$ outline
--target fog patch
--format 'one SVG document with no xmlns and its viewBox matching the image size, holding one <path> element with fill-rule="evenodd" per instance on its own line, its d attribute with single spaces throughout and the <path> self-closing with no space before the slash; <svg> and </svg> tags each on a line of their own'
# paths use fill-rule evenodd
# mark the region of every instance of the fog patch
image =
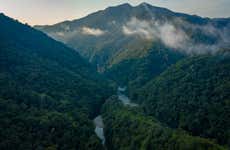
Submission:
<svg viewBox="0 0 230 150">
<path fill-rule="evenodd" d="M 184 47 L 189 40 L 189 38 L 184 31 L 181 30 L 174 27 L 173 25 L 169 24 L 166 23 L 161 26 L 159 26 L 159 32 L 158 37 L 163 43 L 169 47 L 174 48 L 182 48 L 180 49 L 184 48 Z"/>
<path fill-rule="evenodd" d="M 62 37 L 66 35 L 65 34 L 64 32 L 56 32 L 57 35 Z"/>
<path fill-rule="evenodd" d="M 155 20 L 148 21 L 142 20 L 140 20 L 135 17 L 133 17 L 132 19 L 125 24 L 122 28 L 124 34 L 128 36 L 130 36 L 135 35 L 140 37 L 141 38 L 149 40 L 160 40 L 167 46 L 173 48 L 183 48 L 183 46 L 187 41 L 189 39 L 187 35 L 181 30 L 176 28 L 176 27 L 169 23 L 166 23 L 162 24 Z"/>
<path fill-rule="evenodd" d="M 155 29 L 154 31 L 150 23 L 151 22 L 148 22 L 144 20 L 142 21 L 136 18 L 137 17 L 132 17 L 134 18 L 131 18 L 131 20 L 127 22 L 127 24 L 122 27 L 123 33 L 126 35 L 135 35 L 139 36 L 144 39 L 153 39 L 155 38 L 154 34 L 155 36 Z"/>
<path fill-rule="evenodd" d="M 104 34 L 107 32 L 100 29 L 96 28 L 82 27 L 81 29 L 81 33 L 85 35 L 100 36 L 104 35 Z"/>
<path fill-rule="evenodd" d="M 221 48 L 225 47 L 229 47 L 230 43 L 230 27 L 229 23 L 225 28 L 217 28 L 211 24 L 203 25 L 194 25 L 180 19 L 172 21 L 167 21 L 161 22 L 157 20 L 152 17 L 152 19 L 147 21 L 145 20 L 141 20 L 135 17 L 133 17 L 122 26 L 122 31 L 125 36 L 137 36 L 143 39 L 156 41 L 157 40 L 162 42 L 166 46 L 175 50 L 183 52 L 189 54 L 198 54 L 215 53 Z M 217 39 L 216 43 L 212 43 L 210 44 L 205 42 L 201 40 L 196 43 L 187 30 L 187 32 L 183 29 L 189 29 L 193 33 L 197 30 L 203 34 L 208 37 L 213 37 Z M 176 22 L 180 24 L 175 25 L 170 22 Z"/>
</svg>

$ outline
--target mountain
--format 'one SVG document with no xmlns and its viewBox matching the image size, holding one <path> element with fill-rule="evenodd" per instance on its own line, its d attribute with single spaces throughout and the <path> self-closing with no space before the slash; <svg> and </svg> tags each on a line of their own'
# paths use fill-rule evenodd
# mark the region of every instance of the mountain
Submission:
<svg viewBox="0 0 230 150">
<path fill-rule="evenodd" d="M 213 19 L 179 13 L 174 12 L 165 8 L 155 7 L 145 3 L 143 3 L 135 7 L 128 4 L 118 5 L 120 6 L 110 7 L 104 10 L 99 11 L 77 20 L 62 22 L 54 25 L 46 26 L 36 26 L 34 27 L 46 33 L 55 39 L 65 43 L 76 50 L 93 64 L 98 67 L 98 71 L 105 72 L 106 75 L 120 84 L 126 85 L 130 88 L 137 88 L 140 84 L 144 84 L 152 78 L 158 75 L 169 66 L 184 57 L 192 55 L 211 53 L 216 53 L 220 48 L 229 47 L 230 43 L 230 18 L 225 18 Z M 134 68 L 141 68 L 141 73 L 137 70 Z"/>
<path fill-rule="evenodd" d="M 152 117 L 146 116 L 140 108 L 136 107 L 129 108 L 118 101 L 116 97 L 111 97 L 103 106 L 102 113 L 103 111 L 103 116 L 106 128 L 105 130 L 106 142 L 107 148 L 111 150 L 121 150 L 125 149 L 130 150 L 151 150 L 155 149 L 160 150 L 198 150 L 196 149 L 203 150 L 222 150 L 227 149 L 215 143 L 209 139 L 206 139 L 199 137 L 189 135 L 188 133 L 180 129 L 173 129 L 169 128 Z"/>
<path fill-rule="evenodd" d="M 229 51 L 222 51 L 222 53 L 214 56 L 207 55 L 203 56 L 198 56 L 184 59 L 172 66 L 157 77 L 149 82 L 135 93 L 132 98 L 141 104 L 144 108 L 146 114 L 156 117 L 160 121 L 165 123 L 172 128 L 178 128 L 186 130 L 194 135 L 215 139 L 221 144 L 225 144 L 230 146 L 230 121 L 229 119 L 230 113 L 230 58 Z"/>
<path fill-rule="evenodd" d="M 99 111 L 102 104 L 112 91 L 107 81 L 97 74 L 95 69 L 74 50 L 68 47 L 63 44 L 52 39 L 43 33 L 8 17 L 0 13 L 0 93 L 0 149 L 4 150 L 31 149 L 103 149 L 102 145 L 94 132 L 94 126 L 91 119 L 96 116 Z"/>
<path fill-rule="evenodd" d="M 145 3 L 135 6 L 124 4 L 96 12 L 78 20 L 68 21 L 49 26 L 35 26 L 36 29 L 0 14 L 0 123 L 0 149 L 6 150 L 23 149 L 58 149 L 62 150 L 75 149 L 92 149 L 96 150 L 107 149 L 205 149 L 229 149 L 230 145 L 229 137 L 230 95 L 230 53 L 230 18 L 206 18 L 174 12 L 165 8 L 155 7 Z M 133 101 L 139 104 L 132 106 L 123 106 L 118 97 L 110 97 L 114 92 L 113 87 L 114 82 L 109 82 L 107 78 L 111 79 L 121 86 L 127 86 L 127 91 Z M 101 119 L 99 132 L 105 139 L 104 146 L 94 132 L 93 118 L 99 115 Z"/>
</svg>

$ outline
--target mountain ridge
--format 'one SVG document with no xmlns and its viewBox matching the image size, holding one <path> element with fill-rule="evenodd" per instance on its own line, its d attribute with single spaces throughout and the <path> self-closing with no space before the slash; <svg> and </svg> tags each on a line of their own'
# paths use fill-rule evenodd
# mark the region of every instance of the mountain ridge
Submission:
<svg viewBox="0 0 230 150">
<path fill-rule="evenodd" d="M 155 6 L 150 4 L 146 2 L 143 2 L 137 5 L 132 5 L 129 3 L 125 3 L 118 5 L 108 7 L 104 9 L 99 10 L 95 12 L 89 14 L 80 18 L 68 20 L 60 21 L 60 22 L 48 25 L 39 25 L 40 24 L 36 25 L 33 25 L 34 28 L 44 27 L 45 26 L 45 27 L 52 26 L 60 24 L 65 23 L 76 21 L 89 16 L 89 15 L 103 11 L 107 9 L 119 7 L 119 6 L 126 7 L 124 6 L 133 7 L 139 7 L 145 5 L 156 8 L 160 9 L 164 9 L 168 11 L 183 15 L 189 15 L 186 13 L 173 11 L 173 10 L 158 6 Z M 229 17 L 204 17 L 200 16 L 197 14 L 193 14 L 190 16 L 193 16 L 205 19 L 230 19 L 230 15 Z"/>
<path fill-rule="evenodd" d="M 230 23 L 230 18 L 223 18 L 216 19 L 204 18 L 203 17 L 174 12 L 168 9 L 160 7 L 156 7 L 149 4 L 145 3 L 140 4 L 134 7 L 126 3 L 121 5 L 116 6 L 107 8 L 88 15 L 82 18 L 47 26 L 35 26 L 35 28 L 39 29 L 50 35 L 52 37 L 67 44 L 68 45 L 74 48 L 87 58 L 95 57 L 92 61 L 97 63 L 97 56 L 93 56 L 94 52 L 96 54 L 101 52 L 105 53 L 103 49 L 112 49 L 110 48 L 106 48 L 110 45 L 118 43 L 115 52 L 111 52 L 113 56 L 116 52 L 120 53 L 119 49 L 124 50 L 125 48 L 124 44 L 120 41 L 125 40 L 130 41 L 136 41 L 135 39 L 131 39 L 130 40 L 131 36 L 127 37 L 123 32 L 127 32 L 127 34 L 135 34 L 128 30 L 124 31 L 124 27 L 126 27 L 130 20 L 131 21 L 132 17 L 136 17 L 136 24 L 139 23 L 143 27 L 139 29 L 144 31 L 142 32 L 151 32 L 146 29 L 150 23 L 151 19 L 156 19 L 157 23 L 173 25 L 173 28 L 188 28 L 180 25 L 181 24 L 188 24 L 190 29 L 185 30 L 194 30 L 192 26 L 197 25 L 209 25 L 215 27 L 215 23 L 218 26 L 225 26 Z M 83 46 L 74 40 L 72 37 L 79 40 L 84 44 L 85 40 L 92 41 L 91 47 L 87 47 Z M 103 43 L 99 46 L 97 40 L 92 36 L 94 36 L 103 40 L 109 44 Z M 104 66 L 106 62 L 108 63 L 107 59 L 114 57 L 109 55 L 104 61 L 100 62 L 100 56 L 98 63 L 102 63 Z M 69 34 L 69 32 L 75 32 L 80 35 Z M 98 49 L 91 52 L 86 52 L 91 50 L 89 49 Z M 177 32 L 179 32 L 172 28 L 172 32 Z M 122 9 L 125 13 L 120 13 Z M 183 29 L 182 32 L 188 32 Z M 204 37 L 206 33 L 202 33 Z M 191 22 L 195 25 L 190 25 Z M 134 32 L 138 32 L 138 28 L 137 31 L 132 31 Z M 112 35 L 113 32 L 116 35 Z M 139 37 L 138 40 L 142 40 Z M 86 42 L 85 44 L 90 44 Z M 110 37 L 110 40 L 107 38 Z M 141 47 L 138 48 L 141 49 Z"/>
<path fill-rule="evenodd" d="M 198 16 L 174 12 L 166 8 L 156 7 L 144 2 L 134 7 L 126 3 L 121 5 L 107 8 L 76 20 L 64 22 L 49 26 L 35 26 L 36 29 L 0 14 L 0 125 L 0 149 L 81 149 L 97 150 L 108 149 L 114 150 L 123 149 L 173 149 L 177 150 L 214 149 L 228 149 L 230 145 L 229 125 L 230 107 L 230 26 L 230 18 L 220 18 L 216 19 L 204 18 Z M 139 107 L 131 107 L 123 105 L 120 96 L 125 96 L 130 94 L 131 100 Z M 92 119 L 99 115 L 104 126 L 94 126 Z M 101 144 L 96 135 L 98 127 L 105 138 Z M 113 96 L 115 83 L 118 87 L 117 96 Z"/>
<path fill-rule="evenodd" d="M 127 63 L 134 68 L 142 68 L 142 66 L 151 66 L 152 59 L 158 60 L 169 66 L 174 63 L 182 57 L 174 58 L 180 55 L 186 57 L 190 57 L 191 55 L 214 54 L 218 52 L 219 50 L 230 46 L 230 19 L 216 19 L 204 18 L 197 16 L 180 13 L 177 13 L 165 8 L 150 6 L 152 5 L 144 3 L 133 7 L 134 6 L 127 4 L 111 7 L 105 9 L 91 14 L 86 17 L 66 23 L 63 23 L 52 26 L 44 27 L 37 27 L 39 29 L 55 39 L 61 41 L 76 50 L 85 58 L 92 63 L 99 72 L 105 73 L 120 83 L 127 84 L 131 84 L 130 75 L 125 74 L 126 70 L 122 70 Z M 143 72 L 143 73 L 140 77 L 133 80 L 134 81 L 140 80 L 140 83 L 145 84 L 144 78 L 147 80 L 155 76 L 161 72 L 154 73 L 148 70 L 160 70 L 168 67 L 162 67 L 162 64 L 158 65 L 154 65 Z M 121 73 L 122 79 L 118 76 L 113 76 L 112 73 L 117 72 Z M 158 53 L 163 53 L 164 55 L 158 55 Z M 147 77 L 143 76 L 144 74 L 148 74 Z M 151 54 L 155 52 L 155 56 Z"/>
</svg>

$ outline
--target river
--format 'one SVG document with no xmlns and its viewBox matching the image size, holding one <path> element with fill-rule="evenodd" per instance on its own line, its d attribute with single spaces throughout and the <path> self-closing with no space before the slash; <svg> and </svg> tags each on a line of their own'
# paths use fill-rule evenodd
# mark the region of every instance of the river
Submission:
<svg viewBox="0 0 230 150">
<path fill-rule="evenodd" d="M 95 132 L 98 137 L 102 142 L 103 146 L 105 143 L 104 129 L 103 131 L 104 125 L 103 120 L 101 115 L 97 116 L 94 120 L 95 128 Z"/>
<path fill-rule="evenodd" d="M 93 121 L 95 125 L 95 132 L 98 137 L 102 142 L 103 146 L 105 143 L 105 139 L 106 141 L 104 134 L 104 126 L 103 119 L 101 115 L 97 116 L 96 119 L 95 117 Z M 138 105 L 139 104 L 132 103 L 130 99 L 125 95 L 126 87 L 118 87 L 117 93 L 118 99 L 119 100 L 124 104 L 122 105 L 133 107 L 137 107 Z"/>
<path fill-rule="evenodd" d="M 129 100 L 129 96 L 128 98 L 124 93 L 126 91 L 126 87 L 123 88 L 119 87 L 117 92 L 118 98 L 118 100 L 122 101 L 122 102 L 125 106 L 136 107 L 139 105 L 135 103 L 132 103 L 130 99 Z"/>
</svg>

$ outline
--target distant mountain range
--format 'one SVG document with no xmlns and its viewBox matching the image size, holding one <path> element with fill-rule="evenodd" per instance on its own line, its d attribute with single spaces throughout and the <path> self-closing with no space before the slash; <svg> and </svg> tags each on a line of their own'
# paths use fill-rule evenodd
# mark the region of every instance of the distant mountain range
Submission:
<svg viewBox="0 0 230 150">
<path fill-rule="evenodd" d="M 155 7 L 145 3 L 139 5 L 134 7 L 128 4 L 118 5 L 120 6 L 110 7 L 104 10 L 99 11 L 77 20 L 62 22 L 54 25 L 46 26 L 36 26 L 34 27 L 46 33 L 53 38 L 62 42 L 73 48 L 97 67 L 99 72 L 103 72 L 112 79 L 122 84 L 128 85 L 130 87 L 134 88 L 144 84 L 150 79 L 158 75 L 169 66 L 182 58 L 193 55 L 206 54 L 213 54 L 218 53 L 219 50 L 230 46 L 230 18 L 225 18 L 213 19 L 179 13 L 174 12 L 165 8 Z"/>
<path fill-rule="evenodd" d="M 216 19 L 205 18 L 174 12 L 165 8 L 155 7 L 147 3 L 143 3 L 134 7 L 128 4 L 118 5 L 120 6 L 110 7 L 104 10 L 99 11 L 77 20 L 62 22 L 54 25 L 46 26 L 36 26 L 34 27 L 46 33 L 55 39 L 63 42 L 72 47 L 91 62 L 107 68 L 124 60 L 132 58 L 137 58 L 146 56 L 152 47 L 160 44 L 173 51 L 179 51 L 187 54 L 214 53 L 219 49 L 230 45 L 230 28 L 229 30 L 230 22 L 230 18 Z"/>
</svg>

